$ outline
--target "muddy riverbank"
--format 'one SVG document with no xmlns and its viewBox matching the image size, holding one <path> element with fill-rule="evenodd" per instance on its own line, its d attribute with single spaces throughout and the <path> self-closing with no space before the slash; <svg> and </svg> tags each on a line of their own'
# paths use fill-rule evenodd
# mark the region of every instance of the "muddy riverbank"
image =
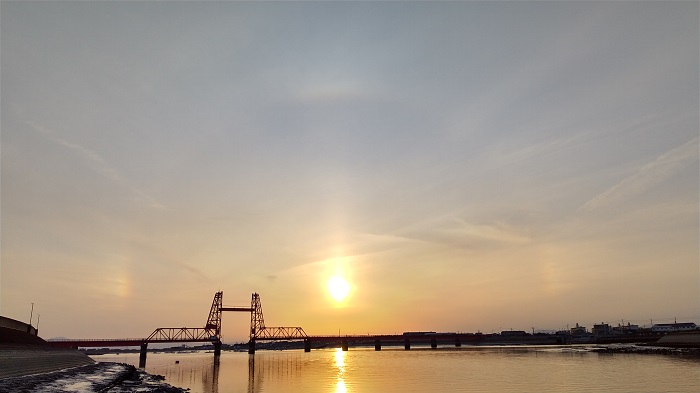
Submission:
<svg viewBox="0 0 700 393">
<path fill-rule="evenodd" d="M 89 393 L 95 392 L 118 393 L 134 392 L 157 393 L 179 393 L 188 391 L 183 389 L 171 386 L 163 381 L 163 377 L 146 373 L 142 370 L 137 369 L 132 365 L 117 363 L 101 362 L 88 365 L 47 373 L 37 374 L 8 378 L 0 380 L 0 392 L 26 393 L 53 393 L 66 392 Z"/>
</svg>

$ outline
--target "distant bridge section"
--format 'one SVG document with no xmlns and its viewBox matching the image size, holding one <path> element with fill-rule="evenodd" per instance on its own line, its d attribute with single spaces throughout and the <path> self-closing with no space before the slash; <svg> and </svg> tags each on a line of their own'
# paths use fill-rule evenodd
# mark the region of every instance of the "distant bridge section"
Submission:
<svg viewBox="0 0 700 393">
<path fill-rule="evenodd" d="M 430 344 L 432 348 L 437 348 L 438 343 L 454 345 L 455 347 L 459 347 L 463 344 L 473 345 L 482 342 L 484 335 L 471 333 L 436 333 L 432 332 L 424 333 L 416 333 L 368 335 L 354 335 L 336 336 L 332 335 L 320 336 L 308 336 L 305 340 L 305 351 L 308 352 L 313 344 L 327 344 L 331 343 L 335 344 L 340 343 L 342 350 L 347 351 L 350 344 L 357 345 L 369 345 L 374 344 L 375 350 L 379 351 L 384 344 L 398 345 L 403 344 L 405 350 L 410 350 L 412 345 L 419 344 Z"/>
<path fill-rule="evenodd" d="M 61 348 L 74 348 L 97 347 L 110 347 L 133 346 L 140 346 L 146 342 L 144 337 L 140 339 L 134 338 L 127 338 L 123 339 L 59 339 L 61 340 L 51 339 L 47 341 L 50 346 Z"/>
<path fill-rule="evenodd" d="M 209 342 L 213 344 L 215 349 L 215 356 L 219 356 L 221 348 L 221 317 L 223 298 L 223 292 L 220 291 L 215 294 L 207 321 L 203 328 L 189 328 L 185 327 L 173 328 L 157 328 L 148 337 L 144 338 L 110 339 L 79 339 L 51 340 L 47 342 L 52 346 L 65 348 L 94 347 L 137 346 L 141 347 L 139 367 L 145 367 L 147 348 L 149 343 L 203 342 Z"/>
</svg>

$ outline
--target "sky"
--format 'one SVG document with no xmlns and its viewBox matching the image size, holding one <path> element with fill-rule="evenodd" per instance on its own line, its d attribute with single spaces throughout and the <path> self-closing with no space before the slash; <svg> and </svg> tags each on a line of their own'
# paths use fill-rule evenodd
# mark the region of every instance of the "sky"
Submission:
<svg viewBox="0 0 700 393">
<path fill-rule="evenodd" d="M 400 333 L 406 331 L 497 332 L 503 330 L 553 330 L 602 322 L 647 325 L 676 320 L 700 323 L 699 192 L 700 35 L 698 2 L 147 2 L 1 2 L 0 7 L 0 241 L 0 315 L 37 324 L 41 337 L 102 338 L 145 337 L 158 327 L 203 327 L 215 292 L 224 291 L 224 305 L 248 306 L 253 292 L 259 293 L 267 326 L 301 326 L 309 334 Z M 226 313 L 223 318 L 223 341 L 247 341 L 249 315 Z M 350 292 L 339 302 L 332 297 L 326 285 L 334 275 L 346 281 Z"/>
</svg>

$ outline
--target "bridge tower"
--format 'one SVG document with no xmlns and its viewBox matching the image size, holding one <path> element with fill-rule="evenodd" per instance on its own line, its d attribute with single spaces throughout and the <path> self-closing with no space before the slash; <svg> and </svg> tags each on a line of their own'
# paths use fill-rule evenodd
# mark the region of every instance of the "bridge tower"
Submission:
<svg viewBox="0 0 700 393">
<path fill-rule="evenodd" d="M 259 295 L 258 293 L 253 293 L 251 299 L 251 320 L 250 327 L 249 350 L 249 354 L 255 354 L 255 344 L 258 333 L 263 332 L 265 328 L 263 313 Z"/>
<path fill-rule="evenodd" d="M 221 291 L 215 294 L 210 311 L 207 321 L 205 325 L 205 329 L 212 331 L 214 336 L 220 341 L 221 335 L 222 308 L 223 298 L 223 292 Z"/>
<path fill-rule="evenodd" d="M 218 311 L 218 319 L 221 311 L 247 312 L 251 312 L 250 325 L 250 333 L 248 347 L 249 354 L 255 354 L 255 349 L 256 341 L 261 340 L 266 340 L 270 341 L 279 340 L 304 340 L 307 342 L 308 337 L 301 327 L 269 327 L 265 325 L 260 297 L 258 293 L 253 293 L 251 297 L 251 303 L 250 307 L 222 307 L 219 302 Z M 310 342 L 306 346 L 310 349 Z M 218 326 L 222 325 L 219 320 Z M 214 310 L 214 304 L 211 309 Z"/>
<path fill-rule="evenodd" d="M 213 333 L 211 337 L 214 347 L 214 356 L 216 357 L 220 356 L 222 343 L 221 338 L 221 331 L 222 311 L 221 311 L 223 300 L 223 292 L 220 291 L 215 294 L 205 328 Z"/>
</svg>

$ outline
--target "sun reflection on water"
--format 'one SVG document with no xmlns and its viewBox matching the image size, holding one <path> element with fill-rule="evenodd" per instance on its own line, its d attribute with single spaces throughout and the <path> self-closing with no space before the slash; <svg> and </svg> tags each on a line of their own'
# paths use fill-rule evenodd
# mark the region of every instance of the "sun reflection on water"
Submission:
<svg viewBox="0 0 700 393">
<path fill-rule="evenodd" d="M 341 375 L 344 373 L 345 363 L 345 358 L 346 352 L 341 349 L 342 348 L 337 348 L 335 354 L 335 358 L 336 366 L 338 369 L 339 375 Z"/>
<path fill-rule="evenodd" d="M 335 363 L 338 370 L 336 386 L 335 393 L 347 393 L 347 390 L 344 379 L 345 367 L 345 360 L 346 352 L 341 349 L 342 348 L 337 348 L 334 354 L 335 358 Z"/>
<path fill-rule="evenodd" d="M 340 377 L 336 384 L 336 388 L 335 393 L 347 393 L 347 391 L 344 380 L 341 378 Z"/>
</svg>

